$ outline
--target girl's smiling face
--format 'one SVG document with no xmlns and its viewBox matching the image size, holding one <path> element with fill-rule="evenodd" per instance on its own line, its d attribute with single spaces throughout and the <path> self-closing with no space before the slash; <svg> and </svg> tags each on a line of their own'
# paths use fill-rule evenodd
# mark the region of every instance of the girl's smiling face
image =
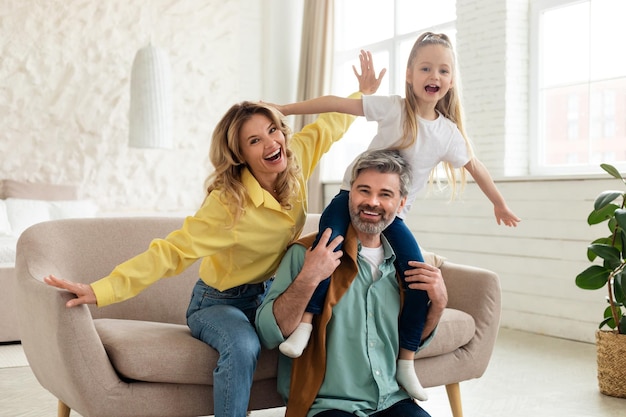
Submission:
<svg viewBox="0 0 626 417">
<path fill-rule="evenodd" d="M 283 133 L 273 121 L 266 116 L 259 113 L 251 116 L 242 126 L 239 132 L 239 148 L 246 164 L 252 173 L 263 186 L 269 186 L 273 184 L 279 173 L 283 172 L 287 166 L 287 160 L 285 152 L 285 137 Z"/>
<path fill-rule="evenodd" d="M 406 81 L 410 84 L 420 106 L 430 106 L 434 107 L 438 101 L 446 95 L 453 84 L 453 66 L 454 59 L 451 50 L 442 45 L 422 45 L 417 52 L 412 64 L 407 68 L 406 77 Z"/>
</svg>

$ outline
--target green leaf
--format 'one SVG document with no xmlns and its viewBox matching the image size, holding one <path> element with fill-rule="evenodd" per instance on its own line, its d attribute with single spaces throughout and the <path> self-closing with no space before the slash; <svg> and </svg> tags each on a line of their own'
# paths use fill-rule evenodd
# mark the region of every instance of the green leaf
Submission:
<svg viewBox="0 0 626 417">
<path fill-rule="evenodd" d="M 619 206 L 612 204 L 608 204 L 597 208 L 590 213 L 587 219 L 587 223 L 590 225 L 598 224 L 607 220 L 613 217 L 615 210 L 619 209 Z"/>
<path fill-rule="evenodd" d="M 618 259 L 605 259 L 603 263 L 603 266 L 607 269 L 611 271 L 615 271 L 617 269 L 621 266 L 621 261 Z"/>
<path fill-rule="evenodd" d="M 601 258 L 605 260 L 614 261 L 620 261 L 620 251 L 616 248 L 611 245 L 607 244 L 592 244 L 587 248 Z"/>
<path fill-rule="evenodd" d="M 618 330 L 620 334 L 626 334 L 626 316 L 622 315 L 619 321 L 619 325 Z"/>
<path fill-rule="evenodd" d="M 622 208 L 615 210 L 614 214 L 616 219 L 617 223 L 622 230 L 626 230 L 626 209 L 620 209 Z"/>
<path fill-rule="evenodd" d="M 623 192 L 616 190 L 607 190 L 599 194 L 594 203 L 594 210 L 598 210 L 604 207 L 623 195 Z"/>
<path fill-rule="evenodd" d="M 606 318 L 600 322 L 599 327 L 597 328 L 602 329 L 603 326 L 607 326 L 613 329 L 615 328 L 615 324 L 613 319 L 612 316 L 610 318 Z"/>
<path fill-rule="evenodd" d="M 592 265 L 576 277 L 575 282 L 578 287 L 582 289 L 594 290 L 599 289 L 603 287 L 607 284 L 609 275 L 611 271 L 603 266 L 597 265 Z"/>
<path fill-rule="evenodd" d="M 606 325 L 612 329 L 615 329 L 616 325 L 614 318 L 613 320 L 612 310 L 610 306 L 604 310 L 604 319 L 602 323 L 604 323 L 601 325 Z M 619 322 L 622 318 L 622 314 L 620 309 L 617 310 L 617 316 Z"/>
<path fill-rule="evenodd" d="M 613 236 L 618 227 L 617 222 L 614 215 L 613 216 L 609 218 L 607 223 L 606 225 L 611 237 Z"/>
<path fill-rule="evenodd" d="M 626 289 L 624 286 L 624 273 L 622 272 L 614 276 L 613 289 L 614 295 L 616 302 L 623 305 L 626 301 Z"/>
<path fill-rule="evenodd" d="M 591 251 L 590 247 L 595 244 L 600 244 L 611 245 L 612 241 L 611 237 L 605 237 L 603 238 L 599 238 L 593 241 L 587 248 L 587 257 L 590 262 L 592 262 L 596 259 L 597 255 L 592 251 Z"/>
<path fill-rule="evenodd" d="M 612 235 L 608 237 L 609 241 L 608 244 L 612 246 L 619 251 L 622 251 L 624 248 L 624 242 L 626 242 L 626 232 L 618 228 L 616 231 L 615 227 L 618 225 L 614 220 L 616 219 L 611 219 L 613 224 L 613 229 L 615 232 L 615 237 Z M 605 243 L 604 241 L 600 243 Z M 622 257 L 624 257 L 623 255 L 622 253 Z"/>
<path fill-rule="evenodd" d="M 624 181 L 623 177 L 615 167 L 609 164 L 604 164 L 604 163 L 599 166 L 612 176 L 623 181 Z"/>
</svg>

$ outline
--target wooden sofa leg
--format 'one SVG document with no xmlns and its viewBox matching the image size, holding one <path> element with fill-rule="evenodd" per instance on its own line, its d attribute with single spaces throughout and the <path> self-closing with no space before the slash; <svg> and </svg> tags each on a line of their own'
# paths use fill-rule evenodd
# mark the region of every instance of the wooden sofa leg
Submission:
<svg viewBox="0 0 626 417">
<path fill-rule="evenodd" d="M 458 383 L 453 383 L 451 384 L 445 385 L 453 417 L 463 417 L 462 405 L 461 401 L 460 384 Z"/>
<path fill-rule="evenodd" d="M 70 415 L 71 409 L 64 403 L 60 400 L 58 402 L 58 417 L 69 417 Z"/>
</svg>

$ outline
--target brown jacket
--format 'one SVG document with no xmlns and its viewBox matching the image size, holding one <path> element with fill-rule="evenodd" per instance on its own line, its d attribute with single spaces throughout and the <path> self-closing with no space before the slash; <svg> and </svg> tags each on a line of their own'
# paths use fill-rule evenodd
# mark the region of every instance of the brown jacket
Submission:
<svg viewBox="0 0 626 417">
<path fill-rule="evenodd" d="M 289 397 L 286 410 L 286 417 L 305 417 L 315 399 L 324 379 L 326 366 L 326 327 L 332 315 L 332 308 L 340 299 L 350 286 L 357 273 L 357 257 L 358 247 L 355 230 L 349 226 L 342 248 L 344 252 L 339 266 L 332 274 L 322 313 L 314 316 L 313 329 L 309 342 L 302 355 L 298 358 L 293 360 L 292 367 Z M 309 248 L 314 242 L 315 234 L 302 237 L 297 243 Z"/>
</svg>

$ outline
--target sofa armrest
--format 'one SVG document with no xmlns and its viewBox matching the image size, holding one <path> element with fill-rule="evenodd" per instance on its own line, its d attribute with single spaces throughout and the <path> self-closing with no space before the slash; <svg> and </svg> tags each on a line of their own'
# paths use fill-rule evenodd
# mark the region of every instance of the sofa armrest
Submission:
<svg viewBox="0 0 626 417">
<path fill-rule="evenodd" d="M 67 309 L 66 302 L 75 296 L 66 291 L 59 290 L 46 284 L 37 277 L 42 276 L 37 260 L 46 257 L 29 256 L 27 260 L 19 246 L 27 244 L 31 234 L 26 231 L 19 240 L 16 266 L 18 319 L 23 349 L 36 377 L 41 384 L 55 396 L 67 403 L 79 404 L 85 401 L 100 401 L 91 395 L 97 387 L 111 388 L 119 384 L 120 380 L 112 366 L 96 331 L 89 308 L 84 305 Z"/>
<path fill-rule="evenodd" d="M 466 312 L 474 318 L 476 328 L 474 338 L 463 348 L 464 354 L 471 355 L 471 365 L 474 369 L 468 371 L 475 377 L 481 376 L 486 369 L 494 347 L 498 331 L 501 311 L 501 290 L 498 276 L 494 272 L 484 269 L 445 261 L 441 267 L 442 272 L 448 293 L 448 307 Z"/>
</svg>

